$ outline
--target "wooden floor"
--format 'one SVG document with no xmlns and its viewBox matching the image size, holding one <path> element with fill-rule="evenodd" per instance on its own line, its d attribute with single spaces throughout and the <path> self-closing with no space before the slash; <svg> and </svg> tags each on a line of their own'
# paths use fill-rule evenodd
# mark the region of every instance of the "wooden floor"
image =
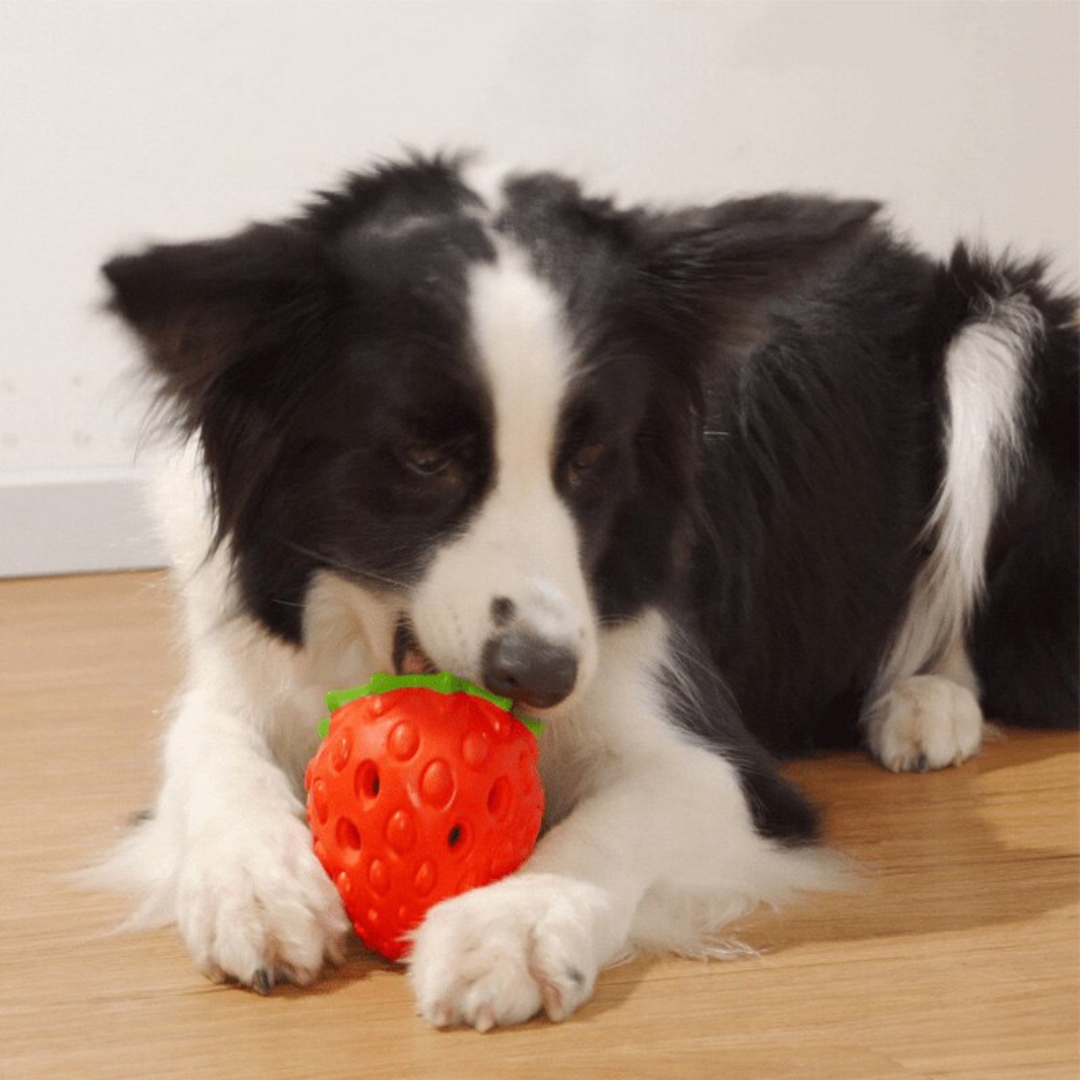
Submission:
<svg viewBox="0 0 1080 1080">
<path fill-rule="evenodd" d="M 603 973 L 594 1000 L 561 1026 L 542 1021 L 483 1036 L 470 1031 L 434 1032 L 415 1018 L 406 982 L 398 971 L 360 956 L 312 991 L 279 990 L 269 999 L 201 980 L 172 931 L 109 937 L 124 908 L 115 898 L 80 894 L 61 883 L 60 874 L 87 861 L 151 795 L 161 712 L 180 670 L 170 646 L 168 594 L 159 576 L 145 574 L 0 583 L 0 1077 L 259 1078 L 631 1078 L 928 1078 L 1016 1080 L 1078 1076 L 1078 756 L 1075 736 L 1012 732 L 967 766 L 932 775 L 892 777 L 857 754 L 797 765 L 789 771 L 826 809 L 835 845 L 866 863 L 871 883 L 861 893 L 811 902 L 782 915 L 760 914 L 739 926 L 740 937 L 761 955 L 723 964 L 646 958 Z"/>
</svg>

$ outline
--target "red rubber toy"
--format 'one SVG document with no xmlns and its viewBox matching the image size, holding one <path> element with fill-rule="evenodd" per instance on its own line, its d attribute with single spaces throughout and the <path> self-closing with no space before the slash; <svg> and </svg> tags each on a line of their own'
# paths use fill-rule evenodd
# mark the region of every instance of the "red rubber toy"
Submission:
<svg viewBox="0 0 1080 1080">
<path fill-rule="evenodd" d="M 376 676 L 364 687 L 326 695 L 331 714 L 327 737 L 306 770 L 305 785 L 315 853 L 339 889 L 348 915 L 365 946 L 397 961 L 410 949 L 409 935 L 433 904 L 503 877 L 519 867 L 534 849 L 545 802 L 539 778 L 536 721 L 520 720 L 509 711 L 512 703 L 444 672 L 433 676 Z"/>
</svg>

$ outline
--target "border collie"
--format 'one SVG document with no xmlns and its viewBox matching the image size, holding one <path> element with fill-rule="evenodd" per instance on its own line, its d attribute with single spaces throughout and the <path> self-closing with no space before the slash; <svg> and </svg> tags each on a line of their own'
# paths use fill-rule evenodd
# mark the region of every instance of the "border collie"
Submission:
<svg viewBox="0 0 1080 1080">
<path fill-rule="evenodd" d="M 158 246 L 107 263 L 113 310 L 137 333 L 182 449 L 157 488 L 185 607 L 190 671 L 174 707 L 157 806 L 104 867 L 105 880 L 140 893 L 142 924 L 174 921 L 202 970 L 267 992 L 277 980 L 305 984 L 342 956 L 349 925 L 303 822 L 301 782 L 327 689 L 362 683 L 376 670 L 452 669 L 545 719 L 540 755 L 548 805 L 544 834 L 526 867 L 508 879 L 437 905 L 415 933 L 408 967 L 421 1015 L 434 1025 L 492 1026 L 570 1014 L 590 996 L 599 970 L 633 948 L 709 954 L 717 928 L 751 906 L 834 884 L 836 863 L 820 846 L 816 812 L 777 772 L 775 758 L 862 742 L 891 771 L 938 770 L 979 752 L 984 713 L 1022 724 L 1075 726 L 1077 715 L 1077 335 L 1075 302 L 1046 285 L 1043 265 L 956 250 L 945 263 L 921 255 L 878 222 L 876 203 L 776 194 L 675 211 L 620 206 L 550 172 L 480 177 L 466 158 L 417 156 L 354 176 L 291 219 L 208 242 Z"/>
</svg>

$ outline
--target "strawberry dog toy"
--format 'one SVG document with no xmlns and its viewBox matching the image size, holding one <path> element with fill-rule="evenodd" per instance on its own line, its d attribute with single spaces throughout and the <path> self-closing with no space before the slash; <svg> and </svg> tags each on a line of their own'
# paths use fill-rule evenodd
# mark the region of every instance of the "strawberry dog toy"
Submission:
<svg viewBox="0 0 1080 1080">
<path fill-rule="evenodd" d="M 470 889 L 493 882 L 518 868 L 532 851 L 540 828 L 544 799 L 537 769 L 539 722 L 514 716 L 511 702 L 445 672 L 435 675 L 376 676 L 365 686 L 326 695 L 331 717 L 319 728 L 326 737 L 306 771 L 307 811 L 314 837 L 314 851 L 340 892 L 347 913 L 365 946 L 398 961 L 409 950 L 409 935 L 432 905 Z"/>
</svg>

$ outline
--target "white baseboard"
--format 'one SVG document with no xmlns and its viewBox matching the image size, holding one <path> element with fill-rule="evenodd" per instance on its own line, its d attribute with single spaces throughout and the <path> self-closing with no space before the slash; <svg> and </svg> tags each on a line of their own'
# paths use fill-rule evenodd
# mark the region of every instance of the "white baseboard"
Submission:
<svg viewBox="0 0 1080 1080">
<path fill-rule="evenodd" d="M 138 474 L 135 468 L 66 473 L 58 476 L 34 474 L 7 479 L 0 473 L 0 577 L 33 576 L 85 572 L 151 568 L 165 565 L 166 558 L 146 507 Z"/>
</svg>

